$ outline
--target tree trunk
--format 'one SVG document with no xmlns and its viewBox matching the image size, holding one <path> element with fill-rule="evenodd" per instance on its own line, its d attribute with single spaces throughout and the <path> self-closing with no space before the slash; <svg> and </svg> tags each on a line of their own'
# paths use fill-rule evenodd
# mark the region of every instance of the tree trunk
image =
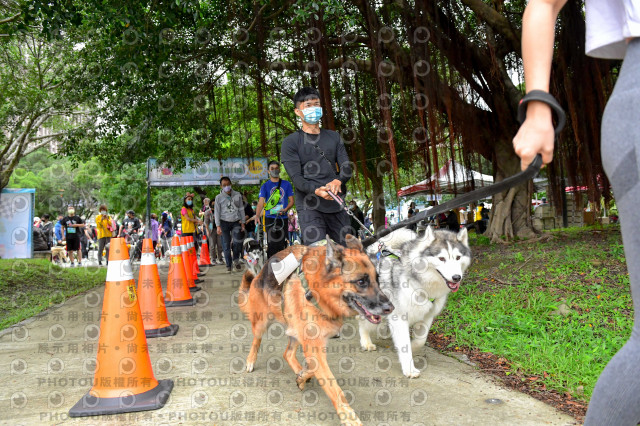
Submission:
<svg viewBox="0 0 640 426">
<path fill-rule="evenodd" d="M 384 229 L 386 211 L 385 207 L 385 203 L 383 185 L 382 179 L 378 178 L 372 178 L 371 181 L 372 185 L 373 201 L 372 209 L 373 213 L 373 217 L 374 229 Z"/>
<path fill-rule="evenodd" d="M 489 225 L 485 234 L 493 242 L 502 242 L 502 235 L 508 240 L 516 236 L 522 238 L 529 238 L 535 236 L 531 222 L 531 212 L 529 187 L 528 183 L 512 188 L 507 191 L 494 196 Z M 511 149 L 496 149 L 496 183 L 508 177 L 520 172 L 520 160 Z"/>
</svg>

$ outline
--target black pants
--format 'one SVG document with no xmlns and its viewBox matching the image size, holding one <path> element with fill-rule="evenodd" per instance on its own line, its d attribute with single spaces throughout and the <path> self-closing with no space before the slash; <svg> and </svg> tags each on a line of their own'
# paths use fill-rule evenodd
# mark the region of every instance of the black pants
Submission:
<svg viewBox="0 0 640 426">
<path fill-rule="evenodd" d="M 284 217 L 274 218 L 265 217 L 265 225 L 267 232 L 267 258 L 270 258 L 274 254 L 284 249 L 288 246 L 286 238 L 288 233 L 288 218 Z"/>
<path fill-rule="evenodd" d="M 336 213 L 324 213 L 313 210 L 298 210 L 298 217 L 301 237 L 303 244 L 308 245 L 321 240 L 326 239 L 327 234 L 334 241 L 341 245 L 345 245 L 345 237 L 352 232 L 349 216 L 343 209 Z"/>
</svg>

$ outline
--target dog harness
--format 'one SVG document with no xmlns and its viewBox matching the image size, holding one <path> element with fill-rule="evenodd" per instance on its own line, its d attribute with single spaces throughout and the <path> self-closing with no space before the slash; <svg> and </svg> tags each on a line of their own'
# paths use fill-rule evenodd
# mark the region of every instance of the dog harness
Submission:
<svg viewBox="0 0 640 426">
<path fill-rule="evenodd" d="M 302 269 L 302 266 L 299 266 L 296 272 L 300 280 L 302 287 L 305 292 L 305 296 L 306 300 L 312 303 L 321 313 L 325 313 L 321 307 L 320 307 L 309 286 L 308 281 Z M 289 282 L 289 278 L 282 284 L 281 297 L 281 309 L 284 316 L 284 304 L 285 296 L 284 298 L 285 291 L 285 287 Z"/>
</svg>

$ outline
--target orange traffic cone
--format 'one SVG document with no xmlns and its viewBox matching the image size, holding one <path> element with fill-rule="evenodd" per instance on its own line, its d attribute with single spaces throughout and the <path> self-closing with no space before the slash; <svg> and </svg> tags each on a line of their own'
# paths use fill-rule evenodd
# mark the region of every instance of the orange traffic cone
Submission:
<svg viewBox="0 0 640 426">
<path fill-rule="evenodd" d="M 202 244 L 200 254 L 199 266 L 206 267 L 208 267 L 213 266 L 211 262 L 208 245 L 207 238 L 204 234 L 202 240 Z"/>
<path fill-rule="evenodd" d="M 127 247 L 124 238 L 111 238 L 110 243 L 109 262 L 103 301 L 98 349 L 93 387 L 69 411 L 70 417 L 77 417 L 134 412 L 158 409 L 164 406 L 173 388 L 173 380 L 156 380 L 153 373 L 146 338 L 143 332 L 144 327 Z"/>
<path fill-rule="evenodd" d="M 143 239 L 141 261 L 138 280 L 138 286 L 139 302 L 143 320 L 145 332 L 147 338 L 172 336 L 177 333 L 179 326 L 169 322 L 165 305 L 160 278 L 151 239 Z"/>
<path fill-rule="evenodd" d="M 180 237 L 180 246 L 185 273 L 189 288 L 190 291 L 198 291 L 202 289 L 195 285 L 194 278 L 193 280 L 192 264 L 191 260 L 187 246 L 187 237 Z"/>
<path fill-rule="evenodd" d="M 196 250 L 193 237 L 190 236 L 186 237 L 188 254 L 189 255 L 190 263 L 192 270 L 192 275 L 194 282 L 194 284 L 198 284 L 204 282 L 204 280 L 200 279 L 199 276 L 201 273 L 198 267 L 197 257 Z"/>
<path fill-rule="evenodd" d="M 197 260 L 197 251 L 195 247 L 194 238 L 195 237 L 190 236 L 188 237 L 187 238 L 187 247 L 191 256 L 192 260 L 192 268 L 194 275 L 194 280 L 196 280 L 198 276 L 202 274 L 202 272 L 199 268 Z"/>
<path fill-rule="evenodd" d="M 189 283 L 185 274 L 185 267 L 183 263 L 183 258 L 180 243 L 180 237 L 174 236 L 172 240 L 170 259 L 170 263 L 166 294 L 165 297 L 167 307 L 184 306 L 191 306 L 195 305 L 195 301 L 191 296 L 189 289 Z"/>
</svg>

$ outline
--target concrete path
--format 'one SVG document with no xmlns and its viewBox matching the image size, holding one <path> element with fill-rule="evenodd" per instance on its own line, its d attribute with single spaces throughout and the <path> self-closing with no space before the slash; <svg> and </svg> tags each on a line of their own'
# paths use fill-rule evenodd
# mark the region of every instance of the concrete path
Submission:
<svg viewBox="0 0 640 426">
<path fill-rule="evenodd" d="M 282 358 L 286 342 L 283 326 L 273 324 L 264 340 L 254 373 L 244 373 L 244 363 L 252 338 L 249 322 L 243 318 L 235 303 L 241 273 L 227 274 L 223 266 L 209 268 L 195 307 L 168 308 L 170 321 L 181 326 L 177 336 L 147 340 L 156 379 L 174 379 L 175 385 L 168 403 L 160 410 L 107 417 L 70 419 L 67 411 L 90 389 L 97 347 L 97 337 L 104 285 L 0 333 L 0 422 L 13 425 L 58 424 L 241 424 L 332 425 L 339 424 L 331 402 L 313 379 L 301 393 L 296 386 L 293 373 Z M 331 339 L 328 348 L 329 364 L 355 410 L 366 425 L 576 425 L 574 419 L 529 396 L 500 387 L 488 376 L 454 358 L 442 355 L 427 347 L 415 356 L 416 366 L 423 371 L 419 378 L 409 380 L 403 377 L 390 339 L 377 339 L 378 352 L 362 352 L 359 347 L 356 321 L 347 320 L 340 339 Z M 167 274 L 161 274 L 164 286 Z"/>
</svg>

